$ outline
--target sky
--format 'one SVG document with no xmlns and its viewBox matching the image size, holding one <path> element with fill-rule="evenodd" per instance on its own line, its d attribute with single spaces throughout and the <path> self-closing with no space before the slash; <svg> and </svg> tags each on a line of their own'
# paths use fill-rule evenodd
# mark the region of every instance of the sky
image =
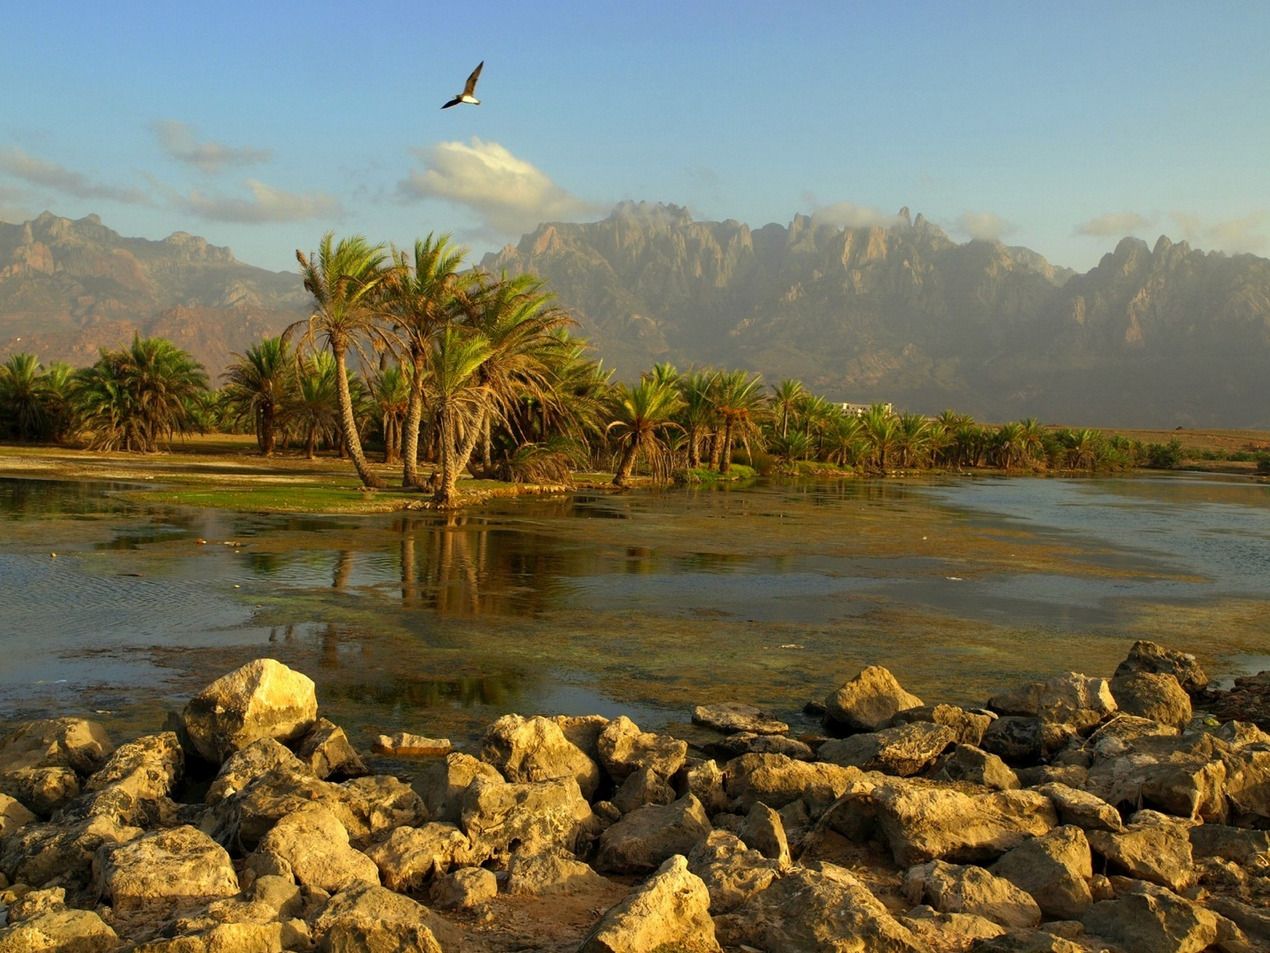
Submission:
<svg viewBox="0 0 1270 953">
<path fill-rule="evenodd" d="M 802 214 L 840 225 L 888 224 L 902 206 L 924 215 L 957 241 L 988 237 L 1034 249 L 1055 264 L 1087 271 L 1125 235 L 1183 240 L 1205 250 L 1270 255 L 1270 2 L 852 0 L 493 2 L 222 0 L 216 4 L 127 0 L 0 1 L 0 222 L 20 223 L 47 210 L 72 220 L 94 213 L 119 234 L 158 240 L 182 230 L 231 248 L 240 261 L 277 271 L 295 271 L 295 250 L 313 250 L 327 230 L 407 247 L 431 232 L 449 234 L 477 260 L 547 221 L 598 221 L 624 200 L 683 205 L 698 222 L 735 219 L 755 228 Z M 480 60 L 479 105 L 441 108 Z"/>
</svg>

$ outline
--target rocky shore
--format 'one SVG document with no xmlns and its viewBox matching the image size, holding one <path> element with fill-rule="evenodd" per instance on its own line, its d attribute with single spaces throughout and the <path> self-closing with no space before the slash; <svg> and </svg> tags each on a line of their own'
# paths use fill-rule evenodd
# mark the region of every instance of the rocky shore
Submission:
<svg viewBox="0 0 1270 953">
<path fill-rule="evenodd" d="M 1270 951 L 1270 736 L 1250 721 L 1224 720 L 1238 702 L 1212 690 L 1194 657 L 1139 641 L 1110 678 L 1072 673 L 1004 689 L 976 710 L 925 703 L 879 666 L 866 668 L 814 705 L 825 731 L 798 738 L 772 716 L 742 704 L 697 707 L 692 719 L 717 737 L 701 749 L 623 718 L 502 716 L 472 751 L 448 751 L 439 739 L 392 738 L 419 757 L 411 782 L 370 772 L 341 729 L 320 716 L 312 681 L 272 659 L 260 659 L 212 683 L 157 733 L 116 746 L 99 723 L 68 718 L 23 723 L 0 738 L 0 952 L 272 953 L 276 951 L 577 951 L 581 953 L 956 951 L 987 953 Z"/>
</svg>

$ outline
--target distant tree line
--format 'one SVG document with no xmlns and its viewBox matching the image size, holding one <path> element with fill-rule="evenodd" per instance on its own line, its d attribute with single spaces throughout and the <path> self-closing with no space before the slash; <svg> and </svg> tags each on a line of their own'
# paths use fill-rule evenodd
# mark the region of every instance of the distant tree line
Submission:
<svg viewBox="0 0 1270 953">
<path fill-rule="evenodd" d="M 129 347 L 103 351 L 92 367 L 43 366 L 33 354 L 14 354 L 0 368 L 0 439 L 77 444 L 91 449 L 153 452 L 192 432 L 253 432 L 260 452 L 335 453 L 348 458 L 368 488 L 385 482 L 366 456 L 368 449 L 401 468 L 401 485 L 430 490 L 442 505 L 455 502 L 460 473 L 512 482 L 567 483 L 578 471 L 611 473 L 620 487 L 642 473 L 655 481 L 708 480 L 730 476 L 734 461 L 763 472 L 863 471 L 981 468 L 1080 471 L 1175 465 L 1181 445 L 1146 445 L 1094 430 L 1045 427 L 1034 419 L 987 426 L 949 410 L 933 418 L 876 404 L 859 411 L 828 401 L 791 379 L 767 387 L 759 375 L 739 370 L 689 369 L 659 363 L 632 383 L 618 382 L 570 331 L 571 321 L 536 276 L 496 277 L 464 267 L 464 253 L 443 236 L 419 240 L 409 252 L 326 234 L 314 254 L 296 252 L 304 282 L 314 301 L 311 317 L 235 356 L 216 391 L 192 357 L 164 339 L 135 337 Z"/>
</svg>

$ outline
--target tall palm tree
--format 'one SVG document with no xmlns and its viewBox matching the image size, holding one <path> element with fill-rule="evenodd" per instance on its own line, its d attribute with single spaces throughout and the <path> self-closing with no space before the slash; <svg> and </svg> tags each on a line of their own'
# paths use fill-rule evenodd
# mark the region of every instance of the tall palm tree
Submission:
<svg viewBox="0 0 1270 953">
<path fill-rule="evenodd" d="M 418 442 L 423 413 L 424 378 L 430 352 L 441 329 L 461 316 L 467 290 L 473 283 L 473 277 L 460 274 L 466 250 L 452 247 L 448 233 L 437 236 L 430 232 L 426 239 L 415 241 L 412 258 L 407 252 L 396 252 L 397 265 L 391 278 L 386 284 L 382 307 L 386 318 L 394 324 L 403 342 L 406 362 L 411 369 L 409 402 L 402 430 L 403 486 L 420 486 L 418 471 Z"/>
<path fill-rule="evenodd" d="M 684 431 L 687 454 L 686 464 L 689 469 L 695 469 L 701 465 L 701 444 L 716 427 L 717 416 L 712 397 L 712 385 L 717 372 L 710 370 L 691 370 L 678 377 L 677 383 L 681 404 L 677 419 Z"/>
<path fill-rule="evenodd" d="M 492 400 L 488 386 L 480 382 L 478 375 L 482 365 L 490 356 L 492 349 L 489 341 L 482 333 L 456 327 L 447 327 L 442 332 L 430 354 L 428 385 L 440 449 L 441 466 L 440 483 L 436 492 L 437 503 L 451 507 L 457 500 L 457 481 L 459 473 L 466 467 L 480 433 L 481 424 Z"/>
<path fill-rule="evenodd" d="M 303 338 L 311 345 L 319 336 L 334 356 L 343 443 L 364 486 L 381 489 L 384 483 L 371 469 L 363 452 L 348 380 L 347 356 L 350 350 L 361 355 L 363 366 L 369 365 L 363 350 L 363 337 L 375 348 L 392 348 L 393 337 L 380 322 L 380 288 L 393 272 L 386 264 L 387 255 L 384 244 L 371 246 L 363 236 L 346 237 L 335 243 L 332 231 L 322 237 L 318 251 L 307 256 L 300 250 L 296 251 L 305 289 L 314 297 L 315 307 L 310 317 L 288 328 L 288 333 L 302 325 L 308 325 Z"/>
<path fill-rule="evenodd" d="M 10 435 L 22 441 L 43 439 L 51 429 L 43 377 L 43 368 L 34 354 L 22 352 L 13 354 L 0 368 L 0 434 Z"/>
<path fill-rule="evenodd" d="M 262 455 L 269 456 L 275 453 L 278 421 L 295 383 L 295 367 L 287 341 L 280 337 L 269 337 L 247 349 L 244 354 L 233 354 L 235 359 L 221 377 L 227 382 L 221 394 L 235 420 L 252 417 L 259 450 Z"/>
<path fill-rule="evenodd" d="M 931 422 L 923 415 L 911 412 L 903 412 L 897 419 L 897 433 L 896 448 L 899 468 L 908 469 L 924 466 L 930 461 Z"/>
<path fill-rule="evenodd" d="M 860 418 L 862 429 L 870 444 L 869 462 L 874 468 L 885 471 L 892 462 L 891 455 L 896 448 L 900 436 L 898 421 L 888 405 L 879 403 L 874 403 L 868 407 Z"/>
<path fill-rule="evenodd" d="M 82 425 L 90 434 L 90 445 L 97 449 L 154 452 L 163 438 L 170 444 L 173 437 L 191 432 L 197 425 L 197 398 L 207 392 L 207 378 L 201 366 L 189 355 L 164 339 L 135 337 L 130 347 L 112 351 L 102 350 L 100 359 L 92 366 L 76 373 L 72 391 Z"/>
<path fill-rule="evenodd" d="M 758 432 L 758 415 L 764 405 L 761 376 L 741 370 L 721 372 L 716 381 L 714 396 L 715 408 L 723 424 L 723 433 L 719 469 L 720 474 L 728 474 L 730 467 L 731 450 L 734 440 L 738 437 L 747 442 L 750 436 Z"/>
<path fill-rule="evenodd" d="M 664 478 L 669 475 L 669 448 L 662 435 L 663 430 L 682 429 L 673 418 L 680 405 L 679 393 L 672 383 L 647 376 L 632 388 L 620 383 L 614 390 L 609 409 L 611 419 L 607 429 L 614 435 L 621 452 L 613 481 L 614 486 L 625 486 L 633 469 L 636 458 L 641 452 L 648 459 L 655 476 Z"/>
<path fill-rule="evenodd" d="M 319 441 L 332 441 L 340 427 L 340 409 L 334 357 L 328 351 L 318 351 L 302 362 L 299 369 L 294 396 L 285 408 L 284 424 L 304 436 L 306 457 L 311 460 L 315 458 Z"/>
<path fill-rule="evenodd" d="M 773 388 L 772 404 L 776 417 L 779 422 L 779 436 L 783 438 L 788 436 L 790 422 L 798 398 L 805 393 L 804 385 L 801 381 L 790 379 L 783 379 L 780 384 Z"/>
<path fill-rule="evenodd" d="M 1020 431 L 1020 440 L 1022 451 L 1022 462 L 1027 465 L 1034 466 L 1043 461 L 1045 456 L 1045 448 L 1046 428 L 1035 418 L 1029 417 L 1019 421 Z"/>
<path fill-rule="evenodd" d="M 402 365 L 393 363 L 378 371 L 369 381 L 369 395 L 380 423 L 384 444 L 384 463 L 399 463 L 402 453 L 403 422 L 408 415 L 412 386 L 412 370 L 403 370 Z"/>
</svg>

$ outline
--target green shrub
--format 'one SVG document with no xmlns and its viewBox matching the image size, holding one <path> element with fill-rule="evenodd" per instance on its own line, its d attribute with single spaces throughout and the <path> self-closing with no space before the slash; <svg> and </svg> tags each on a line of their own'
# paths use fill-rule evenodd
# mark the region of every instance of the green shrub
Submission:
<svg viewBox="0 0 1270 953">
<path fill-rule="evenodd" d="M 1175 437 L 1166 444 L 1153 443 L 1147 446 L 1147 467 L 1155 469 L 1173 469 L 1180 465 L 1182 458 L 1182 443 Z"/>
</svg>

